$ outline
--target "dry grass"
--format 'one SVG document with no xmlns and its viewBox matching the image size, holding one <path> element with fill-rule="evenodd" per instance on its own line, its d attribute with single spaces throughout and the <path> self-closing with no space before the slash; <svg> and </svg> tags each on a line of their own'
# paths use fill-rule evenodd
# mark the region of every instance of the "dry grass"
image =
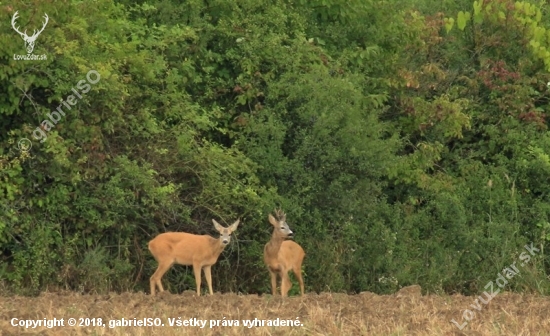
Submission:
<svg viewBox="0 0 550 336">
<path fill-rule="evenodd" d="M 550 321 L 547 317 L 550 306 L 550 300 L 544 297 L 504 293 L 499 294 L 487 305 L 482 305 L 480 312 L 471 307 L 475 298 L 460 296 L 421 296 L 417 285 L 402 290 L 394 295 L 381 296 L 370 293 L 351 295 L 333 293 L 307 294 L 304 298 L 294 297 L 283 299 L 279 297 L 248 295 L 224 294 L 196 297 L 192 291 L 179 294 L 163 293 L 155 297 L 139 293 L 129 293 L 106 295 L 80 295 L 73 293 L 45 293 L 35 298 L 15 296 L 0 298 L 0 335 L 205 335 L 412 335 L 541 335 L 550 333 Z M 102 318 L 106 327 L 67 327 L 26 329 L 11 326 L 11 319 L 54 319 L 67 318 Z M 160 318 L 165 327 L 126 327 L 108 328 L 109 320 L 122 319 Z M 297 316 L 304 325 L 299 327 L 268 326 L 248 328 L 242 325 L 242 320 L 256 319 L 271 320 L 278 318 L 295 320 Z M 193 327 L 169 327 L 168 318 L 179 318 L 186 319 L 195 318 L 207 321 L 205 328 Z M 461 324 L 463 320 L 462 314 L 465 309 L 476 311 L 475 316 L 461 332 L 450 320 L 454 319 Z M 209 327 L 209 320 L 220 320 L 224 317 L 228 320 L 240 320 L 240 327 Z"/>
</svg>

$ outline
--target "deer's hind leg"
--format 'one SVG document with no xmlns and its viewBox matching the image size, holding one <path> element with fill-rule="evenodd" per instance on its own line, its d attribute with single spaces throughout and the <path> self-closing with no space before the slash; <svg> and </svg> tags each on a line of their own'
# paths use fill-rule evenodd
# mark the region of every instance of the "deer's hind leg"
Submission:
<svg viewBox="0 0 550 336">
<path fill-rule="evenodd" d="M 165 273 L 171 268 L 172 264 L 171 262 L 167 262 L 163 263 L 159 263 L 159 265 L 157 269 L 150 279 L 150 285 L 151 295 L 155 296 L 155 286 L 159 287 L 159 292 L 163 292 L 164 291 L 161 280 Z"/>
</svg>

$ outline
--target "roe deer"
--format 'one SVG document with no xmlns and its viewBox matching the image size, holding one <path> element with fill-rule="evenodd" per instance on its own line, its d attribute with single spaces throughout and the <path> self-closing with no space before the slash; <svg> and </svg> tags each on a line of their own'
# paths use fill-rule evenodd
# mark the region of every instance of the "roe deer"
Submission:
<svg viewBox="0 0 550 336">
<path fill-rule="evenodd" d="M 213 219 L 212 220 L 215 228 L 221 235 L 218 240 L 208 235 L 197 235 L 181 232 L 169 232 L 160 234 L 148 243 L 148 247 L 153 256 L 158 263 L 158 267 L 154 274 L 150 277 L 150 283 L 151 295 L 155 295 L 155 286 L 158 286 L 160 292 L 164 291 L 161 281 L 164 274 L 170 269 L 173 264 L 177 264 L 189 266 L 192 265 L 196 282 L 197 292 L 197 296 L 200 296 L 201 276 L 201 270 L 204 270 L 205 277 L 207 282 L 210 295 L 213 295 L 211 276 L 211 266 L 215 264 L 219 256 L 226 246 L 230 241 L 231 235 L 238 227 L 240 220 L 238 220 L 226 229 Z"/>
<path fill-rule="evenodd" d="M 305 253 L 301 246 L 293 241 L 284 239 L 293 238 L 293 233 L 290 229 L 286 220 L 286 214 L 280 210 L 275 210 L 276 220 L 270 213 L 268 217 L 269 221 L 274 227 L 271 239 L 264 247 L 264 261 L 268 268 L 271 278 L 272 295 L 276 295 L 277 283 L 277 275 L 281 276 L 281 296 L 286 297 L 289 289 L 293 286 L 289 278 L 288 273 L 291 269 L 298 279 L 302 297 L 304 294 L 304 284 L 301 272 L 301 268 Z"/>
</svg>

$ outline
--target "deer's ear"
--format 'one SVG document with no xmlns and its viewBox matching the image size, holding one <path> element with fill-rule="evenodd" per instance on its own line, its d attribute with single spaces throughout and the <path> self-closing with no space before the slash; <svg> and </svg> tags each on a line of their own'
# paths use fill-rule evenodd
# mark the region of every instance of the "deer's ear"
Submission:
<svg viewBox="0 0 550 336">
<path fill-rule="evenodd" d="M 276 227 L 277 225 L 278 227 L 278 223 L 276 219 L 270 214 L 269 213 L 268 219 L 271 224 Z"/>
<path fill-rule="evenodd" d="M 230 227 L 230 231 L 232 232 L 236 230 L 240 222 L 240 219 L 239 219 L 233 223 Z"/>
<path fill-rule="evenodd" d="M 223 229 L 223 227 L 214 219 L 212 219 L 213 224 L 217 231 L 221 232 Z"/>
</svg>

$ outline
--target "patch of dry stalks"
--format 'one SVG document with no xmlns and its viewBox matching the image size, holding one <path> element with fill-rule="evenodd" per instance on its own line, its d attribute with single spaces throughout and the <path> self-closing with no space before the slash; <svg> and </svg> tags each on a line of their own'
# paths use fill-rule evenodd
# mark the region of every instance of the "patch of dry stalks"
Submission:
<svg viewBox="0 0 550 336">
<path fill-rule="evenodd" d="M 419 286 L 411 286 L 393 295 L 381 296 L 366 292 L 358 295 L 349 295 L 333 293 L 307 294 L 304 298 L 294 297 L 287 298 L 251 295 L 219 294 L 197 297 L 191 291 L 180 294 L 170 294 L 166 292 L 154 297 L 141 293 L 129 293 L 106 295 L 81 295 L 73 293 L 45 293 L 35 298 L 17 296 L 0 298 L 0 335 L 315 335 L 523 335 L 550 335 L 550 321 L 547 317 L 550 310 L 550 300 L 545 297 L 504 293 L 499 294 L 479 311 L 472 308 L 475 297 L 421 295 Z M 26 329 L 11 326 L 12 318 L 24 319 L 65 318 L 65 323 L 72 317 L 102 318 L 107 327 L 66 327 Z M 168 318 L 196 319 L 202 320 L 240 320 L 240 327 L 210 327 L 208 321 L 205 328 L 193 327 L 168 327 Z M 160 318 L 165 327 L 128 327 L 108 328 L 109 320 L 124 319 Z M 250 328 L 243 326 L 242 320 L 272 320 L 277 318 L 294 320 L 298 317 L 303 326 L 299 327 L 262 326 Z M 461 332 L 450 320 L 454 319 L 461 324 L 463 320 L 462 316 L 465 309 L 475 310 L 475 316 Z"/>
</svg>

